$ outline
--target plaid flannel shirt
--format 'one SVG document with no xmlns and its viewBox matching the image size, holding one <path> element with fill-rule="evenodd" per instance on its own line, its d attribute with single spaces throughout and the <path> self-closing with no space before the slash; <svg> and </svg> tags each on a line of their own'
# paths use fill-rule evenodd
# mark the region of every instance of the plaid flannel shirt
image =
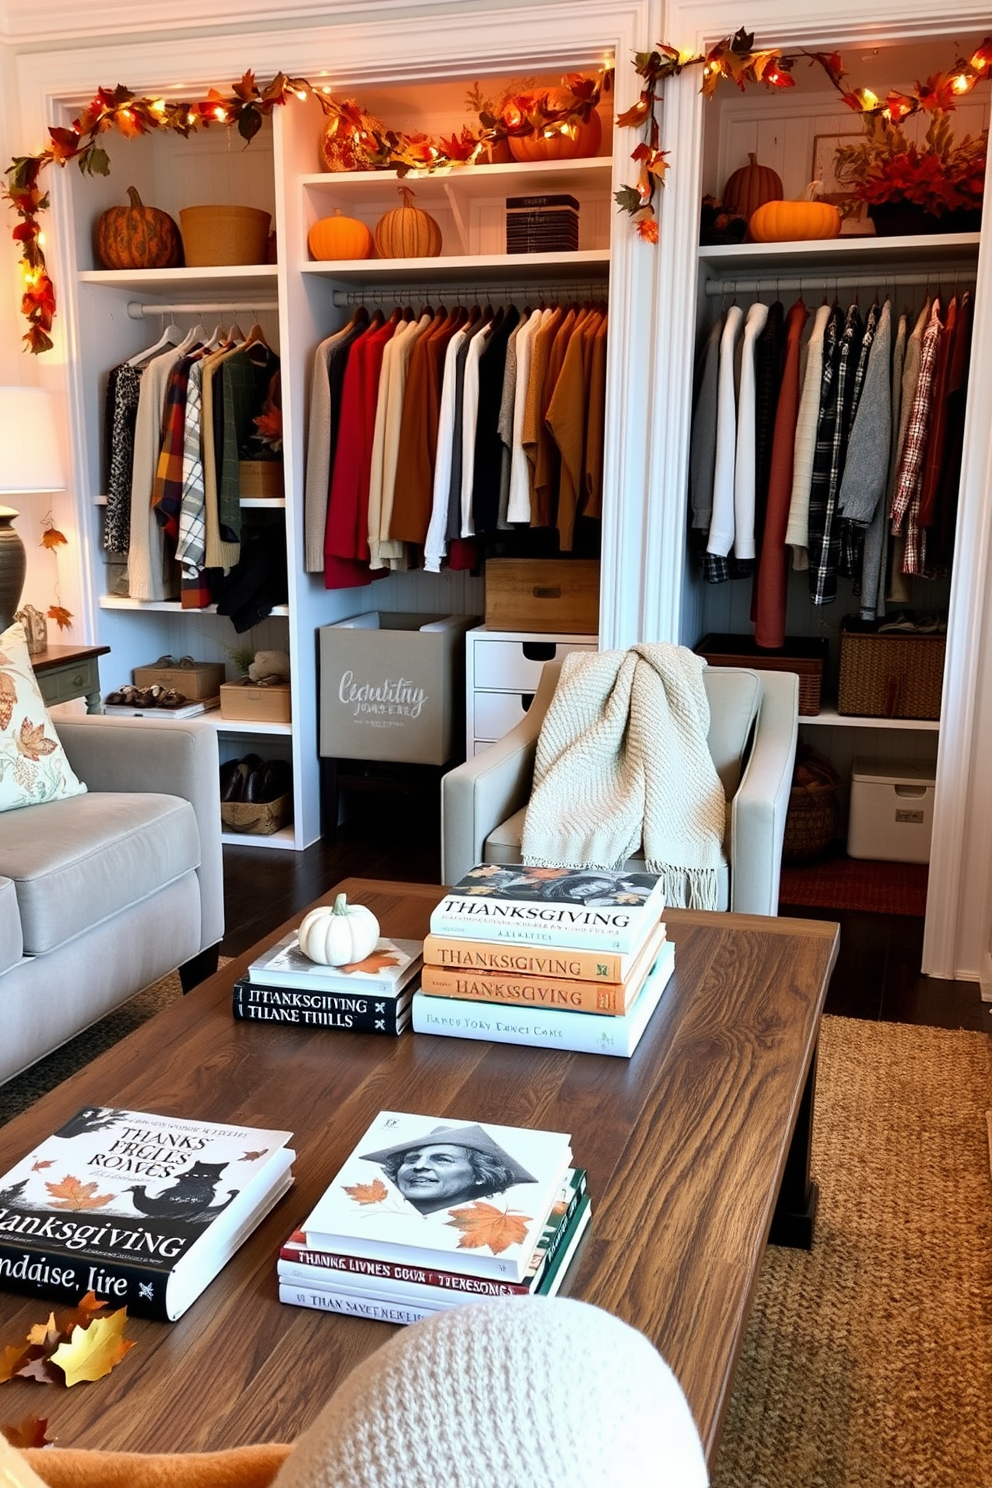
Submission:
<svg viewBox="0 0 992 1488">
<path fill-rule="evenodd" d="M 810 498 L 809 523 L 809 584 L 811 601 L 815 604 L 831 603 L 836 599 L 838 566 L 840 558 L 840 534 L 836 508 L 850 431 L 864 379 L 870 342 L 857 305 L 849 307 L 842 331 L 836 338 L 833 357 L 824 360 L 824 381 L 827 386 L 826 402 L 822 398 Z M 839 326 L 840 311 L 829 323 L 825 352 L 830 350 L 830 330 Z M 873 339 L 877 315 L 868 321 Z M 828 380 L 829 361 L 834 362 L 835 372 Z"/>
<path fill-rule="evenodd" d="M 897 535 L 905 530 L 905 548 L 901 572 L 929 577 L 926 562 L 926 532 L 918 523 L 922 482 L 932 411 L 932 391 L 940 338 L 943 328 L 940 316 L 940 302 L 935 297 L 922 343 L 920 367 L 905 436 L 892 506 L 892 534 Z"/>
</svg>

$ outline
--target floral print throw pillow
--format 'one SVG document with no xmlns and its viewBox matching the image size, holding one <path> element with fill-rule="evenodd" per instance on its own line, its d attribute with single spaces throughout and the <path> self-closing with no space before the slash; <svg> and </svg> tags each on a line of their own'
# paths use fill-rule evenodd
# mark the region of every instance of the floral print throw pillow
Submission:
<svg viewBox="0 0 992 1488">
<path fill-rule="evenodd" d="M 47 711 L 32 668 L 23 626 L 17 621 L 0 634 L 0 812 L 84 793 L 86 788 L 72 770 Z"/>
</svg>

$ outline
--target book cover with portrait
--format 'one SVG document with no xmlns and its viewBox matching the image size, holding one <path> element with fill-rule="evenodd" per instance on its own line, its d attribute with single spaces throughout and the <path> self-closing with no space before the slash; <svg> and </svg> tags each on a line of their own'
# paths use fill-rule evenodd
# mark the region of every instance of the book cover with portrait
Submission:
<svg viewBox="0 0 992 1488">
<path fill-rule="evenodd" d="M 516 1281 L 523 1277 L 571 1160 L 570 1136 L 562 1133 L 382 1110 L 369 1127 L 301 1227 L 309 1247 L 388 1261 L 402 1259 Z"/>
</svg>

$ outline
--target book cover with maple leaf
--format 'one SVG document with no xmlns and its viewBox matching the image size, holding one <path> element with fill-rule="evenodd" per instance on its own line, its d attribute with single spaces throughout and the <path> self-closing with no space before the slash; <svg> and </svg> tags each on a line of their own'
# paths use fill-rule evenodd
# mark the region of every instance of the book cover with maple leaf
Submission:
<svg viewBox="0 0 992 1488">
<path fill-rule="evenodd" d="M 423 943 L 419 941 L 380 937 L 372 951 L 361 961 L 339 966 L 328 966 L 312 961 L 299 947 L 297 931 L 293 930 L 253 961 L 248 970 L 247 981 L 256 985 L 394 997 L 410 983 L 422 964 Z"/>
<path fill-rule="evenodd" d="M 0 1177 L 0 1288 L 73 1302 L 92 1291 L 100 1301 L 128 1306 L 132 1313 L 172 1320 L 184 1311 L 292 1182 L 290 1133 L 112 1108 L 86 1107 Z"/>
<path fill-rule="evenodd" d="M 568 1134 L 425 1115 L 382 1111 L 357 1143 L 301 1228 L 308 1247 L 384 1261 L 398 1261 L 520 1282 L 524 1276 L 572 1157 Z"/>
</svg>

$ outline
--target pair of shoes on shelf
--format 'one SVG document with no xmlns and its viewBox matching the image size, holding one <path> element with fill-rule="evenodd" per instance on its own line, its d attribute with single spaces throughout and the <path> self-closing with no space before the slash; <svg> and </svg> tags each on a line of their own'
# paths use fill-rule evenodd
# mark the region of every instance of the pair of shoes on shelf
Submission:
<svg viewBox="0 0 992 1488">
<path fill-rule="evenodd" d="M 174 689 L 166 689 L 158 684 L 152 684 L 148 689 L 127 685 L 107 695 L 104 701 L 106 706 L 124 706 L 138 708 L 151 708 L 174 709 L 187 704 L 187 698 Z"/>
<path fill-rule="evenodd" d="M 283 760 L 264 761 L 256 754 L 250 754 L 238 761 L 228 761 L 220 767 L 220 779 L 221 801 L 226 802 L 250 802 L 257 803 L 270 802 L 287 793 L 290 787 L 291 768 L 288 762 Z"/>
</svg>

